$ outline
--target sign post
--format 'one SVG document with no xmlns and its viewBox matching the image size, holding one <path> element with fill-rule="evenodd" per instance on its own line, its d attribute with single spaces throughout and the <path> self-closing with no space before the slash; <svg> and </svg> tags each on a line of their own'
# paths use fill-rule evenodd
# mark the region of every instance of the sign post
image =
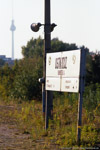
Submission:
<svg viewBox="0 0 100 150">
<path fill-rule="evenodd" d="M 49 91 L 45 89 L 45 85 L 46 73 L 46 53 L 49 53 L 51 50 L 51 33 L 57 25 L 54 23 L 51 24 L 50 15 L 50 0 L 44 0 L 45 7 L 44 11 L 45 9 L 44 14 L 44 24 L 38 23 L 32 23 L 31 26 L 31 30 L 35 32 L 38 32 L 41 26 L 44 26 L 44 45 L 43 60 L 43 78 L 41 78 L 40 77 L 39 82 L 42 83 L 42 101 L 43 114 L 45 121 L 45 129 L 49 128 L 48 127 L 48 122 L 49 118 L 52 119 L 53 117 L 52 110 L 53 112 L 53 95 L 52 91 Z"/>
<path fill-rule="evenodd" d="M 45 44 L 44 53 L 44 58 L 43 67 L 44 69 L 43 74 L 44 80 L 46 77 L 46 53 L 49 53 L 51 50 L 51 30 L 50 26 L 51 27 L 50 12 L 50 0 L 45 0 L 45 18 L 44 23 L 45 21 L 44 32 L 45 30 L 44 39 L 45 39 L 44 46 Z M 53 95 L 52 91 L 51 91 L 46 90 L 45 92 L 45 82 L 43 86 L 44 95 L 45 99 L 44 97 L 43 103 L 45 112 L 44 111 L 45 115 L 45 129 L 49 128 L 48 127 L 48 122 L 49 118 L 52 119 L 53 103 L 53 98 L 52 94 Z"/>
<path fill-rule="evenodd" d="M 45 87 L 47 91 L 53 91 L 70 92 L 79 93 L 78 111 L 77 131 L 77 140 L 78 144 L 80 144 L 81 134 L 82 110 L 82 106 L 83 96 L 84 88 L 85 70 L 85 59 L 86 51 L 83 49 L 79 50 L 75 50 L 63 52 L 51 53 L 47 53 L 46 58 L 46 80 Z"/>
<path fill-rule="evenodd" d="M 86 52 L 83 48 L 81 51 L 81 63 L 80 67 L 81 65 L 80 70 L 80 86 L 79 93 L 78 108 L 78 113 L 77 128 L 77 142 L 79 146 L 80 144 L 81 136 L 81 132 L 82 118 L 82 110 L 83 96 L 84 89 L 85 75 L 85 64 Z"/>
</svg>

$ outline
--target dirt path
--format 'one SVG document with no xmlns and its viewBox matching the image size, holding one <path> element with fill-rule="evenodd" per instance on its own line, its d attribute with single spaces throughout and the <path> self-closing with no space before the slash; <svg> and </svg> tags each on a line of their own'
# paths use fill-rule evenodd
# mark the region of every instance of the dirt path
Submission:
<svg viewBox="0 0 100 150">
<path fill-rule="evenodd" d="M 10 115 L 13 113 L 13 112 L 15 108 L 14 106 L 0 106 L 0 150 L 33 150 L 37 148 L 35 147 L 30 135 L 29 134 L 25 134 L 21 133 L 20 129 L 18 128 L 18 124 L 16 119 Z"/>
<path fill-rule="evenodd" d="M 34 140 L 32 139 L 30 134 L 28 133 L 23 133 L 23 132 L 20 127 L 20 125 L 16 118 L 15 118 L 13 114 L 15 111 L 16 110 L 20 109 L 20 107 L 19 109 L 17 105 L 17 107 L 12 105 L 13 106 L 9 105 L 11 106 L 4 105 L 0 105 L 0 150 L 42 150 L 46 149 L 51 150 L 51 149 L 54 150 L 58 150 L 58 148 L 53 144 L 52 146 L 52 144 L 48 146 L 48 144 L 43 140 Z"/>
</svg>

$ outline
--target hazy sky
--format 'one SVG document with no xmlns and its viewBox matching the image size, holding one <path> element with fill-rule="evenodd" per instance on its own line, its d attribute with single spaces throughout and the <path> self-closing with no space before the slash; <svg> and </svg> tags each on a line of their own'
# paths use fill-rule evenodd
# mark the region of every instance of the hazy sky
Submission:
<svg viewBox="0 0 100 150">
<path fill-rule="evenodd" d="M 61 40 L 68 43 L 75 43 L 79 46 L 80 46 L 84 45 L 90 49 L 90 51 L 96 51 L 96 50 L 100 51 L 100 0 L 51 0 L 51 22 L 57 24 L 57 26 L 53 32 L 52 33 L 52 38 L 57 37 Z M 13 0 L 14 2 L 14 17 L 16 29 L 15 34 L 15 58 L 22 58 L 21 51 L 21 47 L 27 44 L 27 40 L 28 42 L 32 37 L 36 39 L 39 35 L 43 37 L 44 37 L 44 32 L 42 26 L 39 32 L 35 33 L 30 30 L 30 27 L 31 23 L 35 22 L 39 22 L 44 23 L 44 0 Z M 10 29 L 12 17 L 12 0 L 0 0 L 0 55 L 6 55 L 7 57 L 11 57 L 11 33 Z"/>
</svg>

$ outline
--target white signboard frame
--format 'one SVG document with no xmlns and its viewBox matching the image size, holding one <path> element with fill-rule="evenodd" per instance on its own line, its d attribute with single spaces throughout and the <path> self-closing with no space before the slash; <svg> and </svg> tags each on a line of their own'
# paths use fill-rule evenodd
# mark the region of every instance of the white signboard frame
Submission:
<svg viewBox="0 0 100 150">
<path fill-rule="evenodd" d="M 79 48 L 78 50 L 66 51 L 63 52 L 49 53 L 46 54 L 46 77 L 45 86 L 46 90 L 50 91 L 54 91 L 69 92 L 73 92 L 78 93 L 79 91 L 80 68 L 81 66 L 81 51 Z"/>
</svg>

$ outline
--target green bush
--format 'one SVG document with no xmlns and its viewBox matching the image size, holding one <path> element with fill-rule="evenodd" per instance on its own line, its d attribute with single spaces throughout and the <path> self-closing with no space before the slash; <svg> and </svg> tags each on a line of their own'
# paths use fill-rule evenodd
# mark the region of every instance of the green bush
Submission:
<svg viewBox="0 0 100 150">
<path fill-rule="evenodd" d="M 85 107 L 88 112 L 90 111 L 90 112 L 94 110 L 98 105 L 99 103 L 100 105 L 100 84 L 98 83 L 94 84 L 90 84 L 89 86 L 85 87 L 85 90 L 83 102 L 84 109 Z"/>
</svg>

